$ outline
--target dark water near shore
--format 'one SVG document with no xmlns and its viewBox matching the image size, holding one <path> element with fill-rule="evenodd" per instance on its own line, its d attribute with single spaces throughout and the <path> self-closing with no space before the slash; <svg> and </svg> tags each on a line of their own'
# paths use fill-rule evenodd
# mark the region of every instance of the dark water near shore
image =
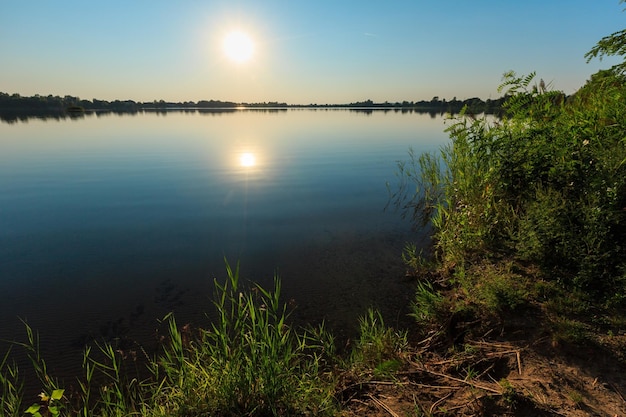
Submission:
<svg viewBox="0 0 626 417">
<path fill-rule="evenodd" d="M 33 120 L 0 126 L 0 340 L 25 340 L 21 317 L 40 333 L 43 353 L 60 375 L 80 363 L 81 346 L 92 339 L 152 345 L 160 317 L 173 310 L 179 322 L 205 323 L 214 278 L 225 278 L 224 258 L 241 263 L 242 277 L 270 287 L 275 272 L 282 278 L 284 299 L 296 302 L 295 320 L 314 323 L 325 320 L 330 326 L 347 333 L 369 306 L 379 306 L 391 319 L 403 317 L 402 308 L 411 295 L 400 256 L 405 241 L 419 239 L 394 210 L 384 210 L 388 200 L 387 181 L 394 183 L 396 160 L 405 159 L 410 146 L 416 151 L 435 150 L 447 140 L 442 119 L 414 113 L 388 112 L 361 113 L 345 110 L 293 110 L 277 112 L 183 113 L 89 116 L 78 120 Z"/>
</svg>

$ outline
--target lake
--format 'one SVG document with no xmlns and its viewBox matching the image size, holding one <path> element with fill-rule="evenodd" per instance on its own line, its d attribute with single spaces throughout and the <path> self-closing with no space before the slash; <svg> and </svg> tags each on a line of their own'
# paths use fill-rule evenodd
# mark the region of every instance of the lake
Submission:
<svg viewBox="0 0 626 417">
<path fill-rule="evenodd" d="M 412 291 L 400 257 L 405 241 L 422 241 L 395 210 L 385 210 L 388 200 L 387 182 L 394 184 L 397 160 L 407 159 L 409 147 L 418 152 L 436 150 L 447 141 L 443 118 L 412 112 L 296 109 L 267 111 L 250 109 L 227 112 L 176 111 L 130 115 L 90 114 L 74 119 L 33 119 L 0 125 L 0 340 L 26 340 L 21 318 L 40 333 L 43 354 L 61 374 L 79 360 L 83 345 L 93 340 L 154 345 L 160 328 L 158 320 L 172 310 L 180 323 L 206 324 L 205 312 L 210 312 L 214 278 L 225 279 L 225 258 L 233 265 L 240 261 L 242 278 L 270 287 L 275 273 L 282 279 L 284 300 L 295 306 L 293 318 L 302 323 L 325 322 L 340 333 L 350 334 L 367 308 L 374 305 L 384 311 L 390 325 L 402 320 Z"/>
</svg>

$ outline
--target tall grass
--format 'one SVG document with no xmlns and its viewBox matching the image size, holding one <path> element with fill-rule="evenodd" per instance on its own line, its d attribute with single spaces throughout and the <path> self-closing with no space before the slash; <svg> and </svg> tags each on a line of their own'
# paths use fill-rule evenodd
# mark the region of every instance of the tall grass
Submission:
<svg viewBox="0 0 626 417">
<path fill-rule="evenodd" d="M 333 412 L 334 407 L 332 378 L 323 379 L 323 346 L 330 346 L 326 332 L 297 332 L 286 323 L 287 315 L 285 305 L 279 302 L 280 281 L 275 278 L 273 291 L 268 291 L 257 285 L 249 293 L 240 292 L 239 269 L 232 270 L 227 264 L 228 279 L 223 283 L 215 281 L 216 297 L 215 303 L 218 319 L 209 330 L 200 330 L 198 339 L 189 341 L 186 345 L 174 319 L 170 318 L 171 343 L 160 363 L 165 373 L 169 393 L 162 405 L 166 406 L 174 397 L 177 401 L 172 411 L 188 416 L 212 414 L 229 415 L 298 415 L 308 413 L 321 414 Z"/>
<path fill-rule="evenodd" d="M 289 326 L 286 305 L 280 302 L 280 280 L 276 277 L 272 291 L 257 285 L 245 292 L 240 283 L 238 266 L 234 270 L 226 263 L 227 277 L 224 282 L 215 281 L 214 306 L 218 317 L 208 328 L 192 331 L 186 326 L 180 327 L 172 314 L 166 317 L 169 333 L 163 352 L 147 362 L 148 378 L 140 379 L 128 370 L 123 353 L 109 344 L 98 344 L 85 350 L 83 361 L 84 375 L 74 383 L 59 381 L 51 375 L 44 359 L 40 356 L 38 335 L 26 324 L 28 342 L 15 344 L 25 349 L 43 391 L 37 400 L 23 398 L 24 387 L 16 365 L 11 362 L 9 352 L 0 360 L 0 416 L 22 416 L 26 413 L 35 417 L 46 416 L 183 416 L 188 417 L 213 415 L 230 416 L 331 415 L 338 409 L 334 397 L 335 379 L 332 367 L 335 360 L 333 338 L 323 327 L 298 331 Z M 67 390 L 70 385 L 78 389 Z"/>
<path fill-rule="evenodd" d="M 451 125 L 445 130 L 450 134 L 451 142 L 441 148 L 438 153 L 425 153 L 418 155 L 409 150 L 409 160 L 398 163 L 399 187 L 392 197 L 393 203 L 402 210 L 403 214 L 413 219 L 416 227 L 421 228 L 428 224 L 433 225 L 433 239 L 435 243 L 435 255 L 445 264 L 454 264 L 461 263 L 472 253 L 484 250 L 487 244 L 496 240 L 499 235 L 495 225 L 503 221 L 507 223 L 507 217 L 502 215 L 510 209 L 497 205 L 497 175 L 491 155 L 496 137 L 488 119 L 466 116 L 463 111 L 456 119 L 450 119 Z"/>
<path fill-rule="evenodd" d="M 16 417 L 24 415 L 21 408 L 24 388 L 23 382 L 20 381 L 18 368 L 16 364 L 9 361 L 10 350 L 8 350 L 0 362 L 0 415 L 7 417 Z"/>
<path fill-rule="evenodd" d="M 388 376 L 394 372 L 400 367 L 402 362 L 400 356 L 407 347 L 407 335 L 405 331 L 399 331 L 385 325 L 383 318 L 379 311 L 370 308 L 365 315 L 360 318 L 359 323 L 359 337 L 351 353 L 349 367 L 361 377 L 369 375 L 377 377 Z"/>
</svg>

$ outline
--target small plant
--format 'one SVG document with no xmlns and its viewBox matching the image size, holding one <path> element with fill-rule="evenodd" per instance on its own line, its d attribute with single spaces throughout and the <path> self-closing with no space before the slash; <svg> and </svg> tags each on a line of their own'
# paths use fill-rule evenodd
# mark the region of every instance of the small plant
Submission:
<svg viewBox="0 0 626 417">
<path fill-rule="evenodd" d="M 432 415 L 429 410 L 420 404 L 415 395 L 413 395 L 413 411 L 412 416 L 415 417 L 428 417 L 432 416 Z"/>
<path fill-rule="evenodd" d="M 10 348 L 0 361 L 0 415 L 7 417 L 17 417 L 22 415 L 21 408 L 23 392 L 23 383 L 19 379 L 19 374 L 17 366 L 15 363 L 8 363 Z"/>
<path fill-rule="evenodd" d="M 63 397 L 64 391 L 63 389 L 57 389 L 52 391 L 50 395 L 43 392 L 39 396 L 41 401 L 30 406 L 25 412 L 35 417 L 59 417 L 63 408 L 61 401 Z"/>
<path fill-rule="evenodd" d="M 406 348 L 407 342 L 407 337 L 406 332 L 399 332 L 389 327 L 385 326 L 382 316 L 379 312 L 373 309 L 368 309 L 367 314 L 360 319 L 360 335 L 351 357 L 353 366 L 364 371 L 372 369 L 375 374 L 382 375 L 389 375 L 399 369 L 401 365 L 398 354 Z"/>
<path fill-rule="evenodd" d="M 426 281 L 419 281 L 417 284 L 414 301 L 410 304 L 411 312 L 409 315 L 415 318 L 420 323 L 426 323 L 436 321 L 446 312 L 445 301 L 443 296 L 435 290 L 430 282 Z"/>
<path fill-rule="evenodd" d="M 373 372 L 374 376 L 379 377 L 390 377 L 394 375 L 398 371 L 399 371 L 402 366 L 402 362 L 397 359 L 390 359 L 384 361 L 377 365 Z"/>
<path fill-rule="evenodd" d="M 512 312 L 526 305 L 531 297 L 531 289 L 527 279 L 513 271 L 514 265 L 508 262 L 500 262 L 496 264 L 485 261 L 479 265 L 468 268 L 462 278 L 458 280 L 469 302 L 483 307 L 490 313 Z"/>
<path fill-rule="evenodd" d="M 568 397 L 576 406 L 580 406 L 582 405 L 584 401 L 584 397 L 583 396 L 579 391 L 575 390 L 570 390 L 568 393 Z"/>
<path fill-rule="evenodd" d="M 478 372 L 470 365 L 468 365 L 465 369 L 465 375 L 464 380 L 467 381 L 472 381 L 477 378 L 478 374 Z"/>
<path fill-rule="evenodd" d="M 512 384 L 505 377 L 498 382 L 502 390 L 502 398 L 505 404 L 512 406 L 515 404 L 515 399 L 516 393 L 514 388 Z"/>
<path fill-rule="evenodd" d="M 402 259 L 404 263 L 409 269 L 410 273 L 415 275 L 419 275 L 428 271 L 432 269 L 434 263 L 428 259 L 424 253 L 423 249 L 418 249 L 416 243 L 408 242 L 405 246 L 401 255 Z"/>
</svg>

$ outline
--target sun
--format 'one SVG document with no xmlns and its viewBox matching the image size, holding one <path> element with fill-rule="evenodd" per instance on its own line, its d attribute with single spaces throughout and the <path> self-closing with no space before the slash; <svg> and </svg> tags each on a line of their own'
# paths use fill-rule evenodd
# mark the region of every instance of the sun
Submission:
<svg viewBox="0 0 626 417">
<path fill-rule="evenodd" d="M 254 154 L 253 153 L 245 152 L 247 153 L 242 153 L 240 156 L 240 165 L 243 167 L 251 167 L 255 165 L 256 163 L 256 159 Z"/>
<path fill-rule="evenodd" d="M 231 60 L 238 63 L 244 63 L 250 60 L 254 54 L 254 44 L 250 36 L 242 31 L 236 30 L 228 33 L 225 37 L 222 44 L 223 50 L 227 57 Z"/>
</svg>

